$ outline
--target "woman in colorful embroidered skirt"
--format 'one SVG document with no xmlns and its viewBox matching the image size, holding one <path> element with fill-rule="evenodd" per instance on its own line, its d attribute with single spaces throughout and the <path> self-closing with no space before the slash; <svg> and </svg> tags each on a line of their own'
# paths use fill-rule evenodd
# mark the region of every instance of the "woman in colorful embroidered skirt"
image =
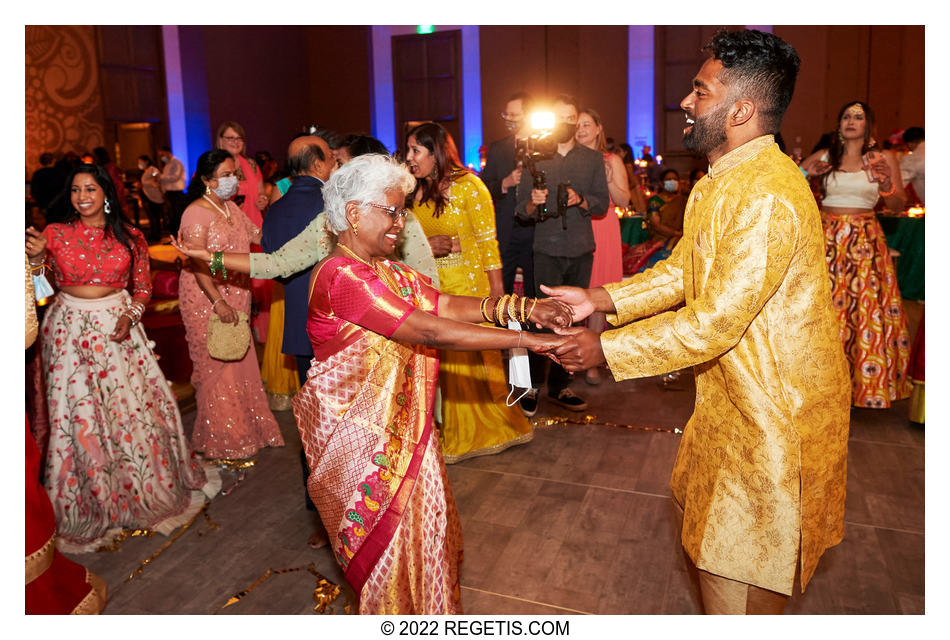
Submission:
<svg viewBox="0 0 950 640">
<path fill-rule="evenodd" d="M 882 229 L 873 209 L 881 198 L 891 211 L 902 211 L 906 200 L 897 159 L 890 151 L 879 152 L 872 136 L 873 112 L 864 102 L 853 101 L 844 105 L 839 113 L 839 127 L 829 148 L 817 151 L 801 164 L 811 176 L 820 176 L 821 209 L 826 245 L 826 258 L 832 283 L 833 302 L 838 311 L 844 348 L 852 372 L 852 400 L 854 407 L 887 408 L 892 401 L 907 398 L 912 391 L 907 372 L 910 355 L 910 341 L 895 270 Z"/>
<path fill-rule="evenodd" d="M 494 209 L 489 191 L 482 181 L 462 165 L 455 144 L 450 135 L 440 124 L 430 122 L 421 124 L 410 131 L 407 140 L 407 165 L 418 181 L 410 193 L 407 203 L 427 236 L 437 263 L 441 291 L 453 295 L 478 296 L 503 294 L 500 257 L 495 232 Z M 498 453 L 511 446 L 531 441 L 533 434 L 531 426 L 518 407 L 507 407 L 503 401 L 508 392 L 501 353 L 497 351 L 475 352 L 448 352 L 441 355 L 440 370 L 441 406 L 441 440 L 446 462 L 451 463 L 475 456 Z"/>
<path fill-rule="evenodd" d="M 263 387 L 255 348 L 251 344 L 241 360 L 221 361 L 210 356 L 207 345 L 207 329 L 212 314 L 216 314 L 223 322 L 238 323 L 238 311 L 250 315 L 251 300 L 250 279 L 245 275 L 216 269 L 212 274 L 207 263 L 191 259 L 180 277 L 180 303 L 190 355 L 194 366 L 192 380 L 196 393 L 197 413 L 192 440 L 193 447 L 212 459 L 239 459 L 251 457 L 262 447 L 284 445 L 278 425 L 269 408 Z M 247 252 L 251 243 L 259 242 L 261 232 L 231 200 L 237 189 L 235 162 L 228 152 L 217 149 L 202 154 L 188 191 L 191 203 L 182 216 L 181 235 L 187 244 L 201 246 L 210 252 L 227 251 Z"/>
<path fill-rule="evenodd" d="M 388 614 L 461 613 L 458 568 L 461 556 L 461 529 L 431 417 L 438 367 L 437 349 L 478 350 L 523 346 L 542 352 L 560 343 L 561 336 L 505 330 L 471 323 L 514 316 L 547 326 L 568 326 L 567 309 L 542 301 L 465 297 L 440 294 L 425 277 L 405 265 L 385 259 L 392 251 L 405 219 L 404 198 L 414 181 L 406 169 L 385 155 L 365 155 L 350 161 L 335 173 L 324 187 L 327 217 L 338 241 L 331 254 L 316 266 L 312 275 L 308 328 L 315 356 L 307 381 L 292 403 L 311 472 L 308 488 L 330 535 L 333 552 L 359 599 L 359 613 Z"/>
<path fill-rule="evenodd" d="M 50 420 L 50 439 L 45 466 L 45 482 L 56 516 L 59 548 L 72 552 L 91 551 L 108 542 L 123 529 L 154 529 L 166 535 L 189 519 L 221 487 L 217 473 L 206 474 L 184 436 L 177 402 L 159 368 L 146 334 L 138 322 L 151 293 L 147 247 L 143 234 L 124 221 L 111 181 L 103 168 L 82 164 L 67 179 L 71 208 L 64 223 L 49 224 L 41 234 L 28 228 L 26 250 L 33 265 L 47 263 L 60 290 L 45 315 L 40 332 Z M 131 281 L 132 295 L 125 291 Z"/>
</svg>

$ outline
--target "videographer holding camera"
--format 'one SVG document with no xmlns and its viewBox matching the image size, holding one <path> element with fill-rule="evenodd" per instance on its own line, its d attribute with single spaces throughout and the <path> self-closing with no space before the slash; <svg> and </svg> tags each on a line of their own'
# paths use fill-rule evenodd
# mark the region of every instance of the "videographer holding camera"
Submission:
<svg viewBox="0 0 950 640">
<path fill-rule="evenodd" d="M 590 217 L 605 215 L 609 200 L 608 188 L 602 154 L 575 143 L 574 137 L 579 110 L 576 98 L 562 94 L 554 99 L 556 152 L 531 163 L 531 171 L 522 172 L 515 212 L 518 217 L 535 222 L 534 247 L 534 277 L 536 284 L 550 286 L 568 285 L 585 287 L 589 285 L 595 245 Z M 585 411 L 588 404 L 569 389 L 570 375 L 559 364 L 551 363 L 548 378 L 548 395 L 551 400 L 570 410 Z M 522 403 L 532 397 L 536 399 L 536 394 L 524 397 Z"/>
</svg>

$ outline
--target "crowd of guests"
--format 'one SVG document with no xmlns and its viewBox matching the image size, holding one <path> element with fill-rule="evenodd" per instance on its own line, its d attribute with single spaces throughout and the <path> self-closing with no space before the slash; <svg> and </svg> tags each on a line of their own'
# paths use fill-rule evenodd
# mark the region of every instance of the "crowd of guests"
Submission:
<svg viewBox="0 0 950 640">
<path fill-rule="evenodd" d="M 526 115 L 541 103 L 520 92 L 506 102 L 503 117 L 510 135 L 491 144 L 481 174 L 466 167 L 448 130 L 430 121 L 407 131 L 400 162 L 374 138 L 309 126 L 289 141 L 286 172 L 265 152 L 248 156 L 245 131 L 236 121 L 223 122 L 185 189 L 185 170 L 168 148 L 159 149 L 159 163 L 140 155 L 137 196 L 148 215 L 148 237 L 126 218 L 124 178 L 101 147 L 88 162 L 43 157 L 30 187 L 47 225 L 26 230 L 27 279 L 47 277 L 58 290 L 38 330 L 50 430 L 41 475 L 55 515 L 57 548 L 74 552 L 92 551 L 128 529 L 175 530 L 221 489 L 220 466 L 284 444 L 273 410 L 287 409 L 290 397 L 301 438 L 305 499 L 323 521 L 309 541 L 314 548 L 329 543 L 365 613 L 459 613 L 460 528 L 444 465 L 530 441 L 540 398 L 574 412 L 588 408 L 556 354 L 566 348 L 565 330 L 580 319 L 576 307 L 554 286 L 596 290 L 640 271 L 656 277 L 684 234 L 684 218 L 693 190 L 708 186 L 712 177 L 697 169 L 688 178 L 609 139 L 599 112 L 568 95 L 554 96 L 556 150 L 525 165 L 517 143 L 530 133 Z M 801 173 L 813 180 L 821 205 L 826 262 L 856 406 L 883 407 L 908 395 L 909 337 L 893 265 L 874 208 L 903 209 L 907 181 L 923 201 L 923 131 L 904 136 L 915 151 L 903 159 L 874 145 L 872 109 L 861 101 L 844 105 L 830 143 L 801 162 Z M 148 244 L 169 233 L 188 260 L 179 279 L 179 300 L 193 372 L 197 414 L 190 440 L 185 436 L 177 404 L 140 322 L 151 293 Z M 262 363 L 252 343 L 233 358 L 209 353 L 209 334 L 223 325 L 248 325 L 248 335 L 265 345 Z M 531 349 L 531 381 L 516 407 L 509 404 L 503 349 Z M 643 223 L 634 241 L 623 243 L 618 209 L 635 211 Z M 582 314 L 594 335 L 606 330 L 609 311 L 594 309 Z M 583 372 L 589 385 L 601 383 L 602 363 Z M 545 172 L 547 188 L 536 188 L 532 172 Z"/>
</svg>

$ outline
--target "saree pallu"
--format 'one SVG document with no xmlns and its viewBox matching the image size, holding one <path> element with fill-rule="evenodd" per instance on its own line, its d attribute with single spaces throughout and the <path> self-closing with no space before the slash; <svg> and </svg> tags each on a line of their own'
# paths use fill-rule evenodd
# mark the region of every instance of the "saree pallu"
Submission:
<svg viewBox="0 0 950 640">
<path fill-rule="evenodd" d="M 130 296 L 125 290 L 97 299 L 80 299 L 60 291 L 47 312 L 41 328 L 43 355 L 51 428 L 44 478 L 56 517 L 59 549 L 75 553 L 91 551 L 108 542 L 123 529 L 152 529 L 167 535 L 191 518 L 221 487 L 217 472 L 205 470 L 185 438 L 177 403 L 156 361 L 151 345 L 140 323 L 133 326 L 127 339 L 115 343 L 108 339 Z"/>
<path fill-rule="evenodd" d="M 30 614 L 98 614 L 106 603 L 106 585 L 103 580 L 80 565 L 64 557 L 55 547 L 55 518 L 49 498 L 39 480 L 42 458 L 26 421 L 25 483 L 25 613 Z"/>
<path fill-rule="evenodd" d="M 822 212 L 827 264 L 831 278 L 833 303 L 838 315 L 842 340 L 852 377 L 852 404 L 859 407 L 888 408 L 893 401 L 907 398 L 911 392 L 911 384 L 906 374 L 910 357 L 910 340 L 896 275 L 883 232 L 875 214 L 833 214 Z"/>
<path fill-rule="evenodd" d="M 294 411 L 310 470 L 308 490 L 330 535 L 333 553 L 358 597 L 360 614 L 442 614 L 461 613 L 458 566 L 461 559 L 461 529 L 432 422 L 431 410 L 439 365 L 432 350 L 400 343 L 351 324 L 349 329 L 322 346 L 311 364 L 306 383 L 293 399 Z M 404 296 L 412 286 L 400 290 Z"/>
</svg>

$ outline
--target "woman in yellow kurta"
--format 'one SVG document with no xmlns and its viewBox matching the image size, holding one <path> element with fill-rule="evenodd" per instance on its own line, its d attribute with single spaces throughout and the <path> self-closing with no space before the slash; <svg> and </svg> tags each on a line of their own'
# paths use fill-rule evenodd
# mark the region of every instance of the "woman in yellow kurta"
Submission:
<svg viewBox="0 0 950 640">
<path fill-rule="evenodd" d="M 495 232 L 494 210 L 488 188 L 460 163 L 454 141 L 444 128 L 435 123 L 424 123 L 411 130 L 407 139 L 407 164 L 418 182 L 415 191 L 407 197 L 407 202 L 429 239 L 437 262 L 441 291 L 448 294 L 473 296 L 502 295 L 501 264 Z M 440 357 L 441 435 L 445 463 L 451 463 L 475 456 L 497 453 L 511 446 L 532 440 L 533 434 L 530 424 L 517 407 L 507 407 L 505 401 L 508 391 L 501 354 L 497 351 L 476 352 L 443 352 Z"/>
</svg>

